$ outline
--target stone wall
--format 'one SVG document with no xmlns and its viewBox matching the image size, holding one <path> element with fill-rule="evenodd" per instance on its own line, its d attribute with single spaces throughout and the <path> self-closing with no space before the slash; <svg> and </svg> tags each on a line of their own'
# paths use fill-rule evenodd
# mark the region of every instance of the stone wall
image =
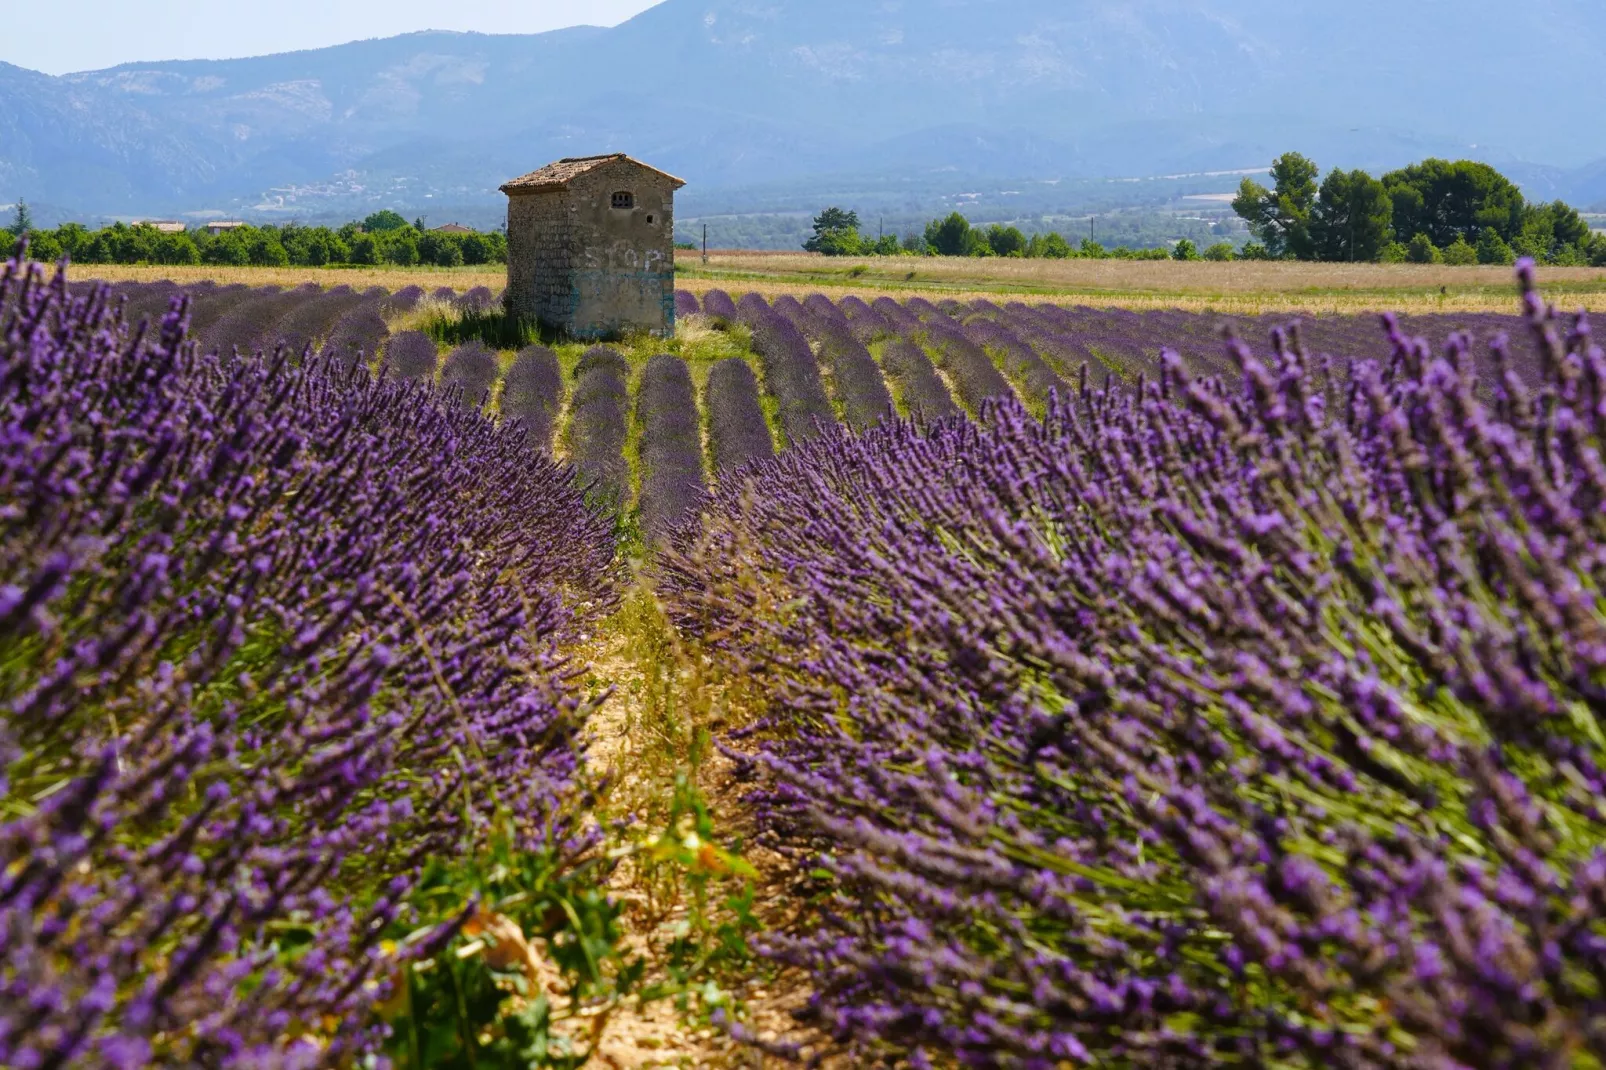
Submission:
<svg viewBox="0 0 1606 1070">
<path fill-rule="evenodd" d="M 577 242 L 570 216 L 568 193 L 561 192 L 517 195 L 510 197 L 508 220 L 508 284 L 506 301 L 510 312 L 520 317 L 556 326 L 563 326 L 572 302 L 572 273 L 569 252 Z"/>
<path fill-rule="evenodd" d="M 637 330 L 667 335 L 674 331 L 673 182 L 625 160 L 603 165 L 576 178 L 567 191 L 513 195 L 509 211 L 509 309 L 518 315 L 535 318 L 580 339 L 601 339 Z M 612 206 L 615 193 L 630 192 L 633 205 L 627 209 Z"/>
</svg>

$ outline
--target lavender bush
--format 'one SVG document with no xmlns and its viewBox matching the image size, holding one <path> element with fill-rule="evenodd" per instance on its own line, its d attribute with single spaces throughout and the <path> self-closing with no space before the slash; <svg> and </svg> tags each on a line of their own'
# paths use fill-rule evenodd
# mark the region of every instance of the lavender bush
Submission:
<svg viewBox="0 0 1606 1070">
<path fill-rule="evenodd" d="M 729 294 L 722 290 L 714 289 L 704 294 L 703 299 L 702 311 L 706 315 L 721 323 L 735 322 L 738 318 L 738 309 Z"/>
<path fill-rule="evenodd" d="M 702 310 L 696 296 L 688 291 L 676 289 L 675 294 L 676 317 L 685 317 L 700 314 Z"/>
<path fill-rule="evenodd" d="M 416 308 L 426 295 L 425 290 L 419 285 L 410 285 L 386 297 L 382 303 L 381 312 L 387 316 L 396 315 L 411 312 Z"/>
<path fill-rule="evenodd" d="M 348 312 L 338 321 L 325 342 L 322 353 L 325 359 L 345 367 L 366 366 L 381 351 L 390 334 L 388 325 L 379 311 L 379 298 L 369 294 L 364 302 Z"/>
<path fill-rule="evenodd" d="M 454 304 L 459 311 L 474 313 L 485 313 L 496 307 L 497 299 L 495 294 L 489 287 L 479 286 L 471 289 L 456 300 Z"/>
<path fill-rule="evenodd" d="M 639 426 L 640 518 L 643 534 L 650 546 L 657 546 L 702 503 L 706 497 L 701 430 L 694 385 L 686 362 L 670 354 L 652 357 L 644 370 L 637 400 L 636 416 Z"/>
<path fill-rule="evenodd" d="M 385 345 L 383 359 L 384 366 L 390 376 L 402 381 L 411 382 L 434 383 L 440 353 L 434 340 L 421 331 L 406 331 L 391 337 Z"/>
<path fill-rule="evenodd" d="M 705 392 L 705 406 L 709 423 L 710 468 L 717 476 L 737 471 L 754 462 L 772 459 L 775 455 L 774 442 L 763 410 L 757 377 L 746 361 L 739 358 L 729 358 L 719 362 L 711 369 Z"/>
<path fill-rule="evenodd" d="M 602 509 L 615 512 L 627 507 L 630 497 L 630 467 L 623 454 L 630 425 L 629 364 L 616 350 L 596 346 L 584 355 L 575 369 L 575 384 L 568 430 L 568 452 L 593 500 Z"/>
<path fill-rule="evenodd" d="M 558 358 L 551 350 L 538 344 L 522 349 L 517 355 L 505 378 L 500 410 L 504 422 L 523 429 L 530 445 L 542 453 L 551 453 L 554 426 L 564 398 L 564 385 Z"/>
<path fill-rule="evenodd" d="M 1231 387 L 1195 376 L 1174 350 L 1134 389 L 1086 387 L 1052 401 L 1039 421 L 1007 397 L 987 402 L 984 420 L 826 436 L 781 456 L 759 490 L 720 492 L 697 544 L 663 564 L 664 586 L 678 617 L 733 668 L 762 677 L 774 700 L 742 760 L 764 836 L 816 891 L 809 910 L 765 952 L 813 979 L 813 1016 L 864 1064 L 901 1060 L 912 1066 L 1577 1067 L 1605 1060 L 1606 734 L 1602 729 L 1606 639 L 1599 613 L 1606 534 L 1606 359 L 1583 318 L 1568 323 L 1544 308 L 1523 265 L 1530 376 L 1497 337 L 1484 383 L 1465 333 L 1436 350 L 1389 323 L 1380 356 L 1330 371 L 1280 331 L 1268 357 L 1230 343 Z"/>
<path fill-rule="evenodd" d="M 576 727 L 582 713 L 555 645 L 612 601 L 611 527 L 584 507 L 567 469 L 533 458 L 479 414 L 443 410 L 430 392 L 286 355 L 223 360 L 186 341 L 182 306 L 143 341 L 125 331 L 101 290 L 79 299 L 6 268 L 0 295 L 15 310 L 0 322 L 0 747 L 0 1064 L 17 1067 L 274 1066 L 373 1065 L 383 1052 L 410 1062 L 409 1046 L 391 1047 L 385 1009 L 432 998 L 433 980 L 465 965 L 457 951 L 420 973 L 477 908 L 474 895 L 446 878 L 489 849 L 552 885 L 593 840 L 578 818 Z"/>
<path fill-rule="evenodd" d="M 455 397 L 458 404 L 470 408 L 480 408 L 493 389 L 500 373 L 500 367 L 497 354 L 481 342 L 473 341 L 457 347 L 448 355 L 441 368 L 441 386 L 443 391 Z"/>
</svg>

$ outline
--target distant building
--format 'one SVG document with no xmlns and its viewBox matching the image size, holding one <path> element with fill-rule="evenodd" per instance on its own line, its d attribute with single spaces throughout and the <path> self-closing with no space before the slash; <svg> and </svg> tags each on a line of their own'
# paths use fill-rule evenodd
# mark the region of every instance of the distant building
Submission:
<svg viewBox="0 0 1606 1070">
<path fill-rule="evenodd" d="M 667 336 L 674 331 L 673 196 L 685 182 L 621 153 L 564 159 L 502 185 L 508 197 L 508 282 L 506 299 L 510 313 L 537 321 L 579 339 L 599 339 L 639 330 Z"/>
<path fill-rule="evenodd" d="M 162 233 L 183 233 L 187 230 L 187 226 L 184 222 L 161 220 L 147 220 L 142 222 L 142 225 L 148 226 Z"/>
<path fill-rule="evenodd" d="M 454 234 L 463 235 L 475 233 L 473 229 L 454 222 L 436 228 L 432 228 L 432 232 L 444 234 Z"/>
<path fill-rule="evenodd" d="M 248 225 L 245 221 L 214 221 L 206 223 L 206 227 L 209 232 L 214 234 L 242 228 Z"/>
</svg>

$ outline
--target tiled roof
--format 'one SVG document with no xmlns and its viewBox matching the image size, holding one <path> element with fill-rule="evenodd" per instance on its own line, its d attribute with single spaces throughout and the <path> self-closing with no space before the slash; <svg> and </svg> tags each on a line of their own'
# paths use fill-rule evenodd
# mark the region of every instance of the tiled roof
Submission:
<svg viewBox="0 0 1606 1070">
<path fill-rule="evenodd" d="M 588 157 L 566 158 L 506 183 L 500 188 L 505 193 L 528 193 L 567 189 L 574 179 L 604 164 L 622 160 L 671 180 L 677 189 L 685 185 L 685 181 L 633 159 L 622 152 Z"/>
</svg>

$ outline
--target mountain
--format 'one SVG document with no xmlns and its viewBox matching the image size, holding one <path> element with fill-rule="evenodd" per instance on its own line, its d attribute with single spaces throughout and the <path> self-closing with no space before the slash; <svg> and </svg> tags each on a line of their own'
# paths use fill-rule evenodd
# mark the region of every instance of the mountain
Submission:
<svg viewBox="0 0 1606 1070">
<path fill-rule="evenodd" d="M 1605 195 L 1606 129 L 1586 85 L 1606 44 L 1606 5 L 1586 0 L 1352 0 L 1337 6 L 1272 0 L 668 0 L 622 25 L 524 36 L 424 33 L 254 59 L 141 63 L 55 78 L 0 64 L 0 201 L 24 197 L 88 214 L 258 210 L 310 216 L 386 203 L 413 211 L 446 204 L 494 213 L 498 182 L 559 156 L 625 149 L 692 180 L 691 197 L 737 188 L 806 186 L 814 177 L 850 174 L 914 180 L 1145 175 L 1263 167 L 1277 152 L 1296 147 L 1328 165 L 1387 167 L 1429 154 L 1466 154 L 1529 169 L 1548 188 Z"/>
</svg>

